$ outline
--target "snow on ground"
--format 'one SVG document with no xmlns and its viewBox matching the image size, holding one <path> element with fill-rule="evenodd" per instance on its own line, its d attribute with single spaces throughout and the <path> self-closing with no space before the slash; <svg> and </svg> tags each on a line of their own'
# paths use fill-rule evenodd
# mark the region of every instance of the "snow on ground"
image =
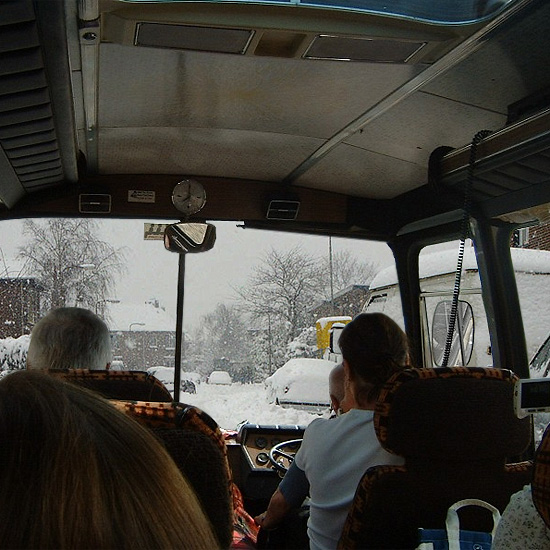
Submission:
<svg viewBox="0 0 550 550">
<path fill-rule="evenodd" d="M 231 385 L 213 385 L 202 383 L 197 386 L 197 394 L 181 393 L 180 401 L 200 408 L 212 416 L 222 428 L 229 430 L 236 430 L 238 425 L 243 422 L 258 424 L 301 425 L 306 426 L 319 415 L 291 408 L 283 408 L 268 402 L 265 388 L 263 383 L 257 384 L 245 384 L 235 383 Z"/>
</svg>

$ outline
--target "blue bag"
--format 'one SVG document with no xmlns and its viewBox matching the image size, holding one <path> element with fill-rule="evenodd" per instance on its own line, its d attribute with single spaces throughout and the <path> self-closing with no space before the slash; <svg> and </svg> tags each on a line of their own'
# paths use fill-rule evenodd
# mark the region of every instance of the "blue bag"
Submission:
<svg viewBox="0 0 550 550">
<path fill-rule="evenodd" d="M 447 514 L 446 523 L 446 529 L 419 529 L 419 544 L 416 550 L 490 550 L 493 537 L 500 519 L 500 513 L 494 506 L 482 500 L 476 499 L 466 499 L 457 502 L 450 507 Z M 459 521 L 457 510 L 465 506 L 479 506 L 488 509 L 493 514 L 493 529 L 491 533 L 474 531 L 460 530 Z"/>
</svg>

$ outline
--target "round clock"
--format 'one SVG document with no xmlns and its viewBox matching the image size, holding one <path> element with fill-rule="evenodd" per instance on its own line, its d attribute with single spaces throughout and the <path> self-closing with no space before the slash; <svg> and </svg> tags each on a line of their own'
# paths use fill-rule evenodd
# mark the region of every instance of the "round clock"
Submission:
<svg viewBox="0 0 550 550">
<path fill-rule="evenodd" d="M 175 187 L 172 194 L 172 202 L 177 209 L 187 215 L 191 215 L 200 211 L 204 206 L 206 202 L 206 193 L 202 184 L 195 180 L 189 179 L 185 179 L 178 183 Z"/>
</svg>

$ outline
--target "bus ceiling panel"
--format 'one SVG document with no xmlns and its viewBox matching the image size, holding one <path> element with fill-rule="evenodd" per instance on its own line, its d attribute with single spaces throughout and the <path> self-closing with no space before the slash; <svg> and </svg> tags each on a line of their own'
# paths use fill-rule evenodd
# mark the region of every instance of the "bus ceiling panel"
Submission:
<svg viewBox="0 0 550 550">
<path fill-rule="evenodd" d="M 452 73 L 454 68 L 461 63 L 463 59 L 475 54 L 478 49 L 483 48 L 488 36 L 498 31 L 500 26 L 505 26 L 515 14 L 529 3 L 529 0 L 515 3 L 513 8 L 491 21 L 477 32 L 467 37 L 452 50 L 395 90 L 380 101 L 370 106 L 364 113 L 344 127 L 287 177 L 286 182 L 293 182 L 297 180 L 315 164 L 334 148 L 354 134 L 368 131 L 368 126 L 378 118 L 387 116 L 398 104 L 413 95 L 425 89 L 430 82 L 436 80 L 446 73 Z"/>
<path fill-rule="evenodd" d="M 315 137 L 327 139 L 389 93 L 407 81 L 421 70 L 421 66 L 401 64 L 386 65 L 280 59 L 267 57 L 246 57 L 198 52 L 180 52 L 160 49 L 130 48 L 113 44 L 102 44 L 100 61 L 99 106 L 99 128 L 120 127 L 187 127 L 249 130 Z"/>
<path fill-rule="evenodd" d="M 376 153 L 345 144 L 341 144 L 321 159 L 294 182 L 295 185 L 329 191 L 339 189 L 349 195 L 374 199 L 390 199 L 423 185 L 427 182 L 427 165 L 418 165 L 410 162 Z"/>
<path fill-rule="evenodd" d="M 216 130 L 205 128 L 121 128 L 101 130 L 99 134 L 100 174 L 184 174 L 216 177 L 250 179 L 264 181 L 281 181 L 292 168 L 297 165 L 321 144 L 321 140 L 305 137 L 237 130 Z"/>
<path fill-rule="evenodd" d="M 540 69 L 549 65 L 550 37 L 548 30 L 548 22 L 550 18 L 550 2 L 542 1 L 535 1 L 523 11 L 521 18 L 514 18 L 486 40 L 481 48 L 465 58 L 451 70 L 425 86 L 423 91 L 459 102 L 506 114 L 509 105 L 539 90 L 550 86 L 550 71 Z"/>
<path fill-rule="evenodd" d="M 372 121 L 360 132 L 355 134 L 345 141 L 350 144 L 421 165 L 427 165 L 431 151 L 442 145 L 457 148 L 469 142 L 480 127 L 489 128 L 501 128 L 506 120 L 504 115 L 448 100 L 444 98 L 420 92 L 409 96 L 383 115 Z"/>
<path fill-rule="evenodd" d="M 271 55 L 289 57 L 299 57 L 307 51 L 316 37 L 322 36 L 369 39 L 368 51 L 378 50 L 375 59 L 379 58 L 380 50 L 384 50 L 387 56 L 388 48 L 406 60 L 419 45 L 425 43 L 440 47 L 446 43 L 456 41 L 459 36 L 473 33 L 482 24 L 469 22 L 458 27 L 428 23 L 415 19 L 408 19 L 405 25 L 398 17 L 362 12 L 358 10 L 336 10 L 329 6 L 301 6 L 296 2 L 285 4 L 255 4 L 251 2 L 211 3 L 190 2 L 134 3 L 102 2 L 102 40 L 109 42 L 130 45 L 154 45 L 164 47 L 236 52 L 243 55 Z M 358 44 L 347 43 L 350 50 L 344 57 L 352 60 Z M 252 37 L 247 36 L 251 31 Z"/>
</svg>

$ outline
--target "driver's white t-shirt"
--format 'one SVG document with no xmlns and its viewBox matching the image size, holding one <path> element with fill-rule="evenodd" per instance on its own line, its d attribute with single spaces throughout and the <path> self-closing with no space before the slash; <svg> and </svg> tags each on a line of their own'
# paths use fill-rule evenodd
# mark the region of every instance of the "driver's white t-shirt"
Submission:
<svg viewBox="0 0 550 550">
<path fill-rule="evenodd" d="M 380 464 L 403 464 L 403 459 L 384 450 L 381 446 L 375 434 L 373 422 L 374 411 L 351 409 L 348 413 L 332 419 L 317 419 L 311 422 L 305 431 L 302 445 L 295 458 L 294 464 L 304 471 L 310 486 L 310 517 L 308 523 L 308 533 L 311 550 L 335 550 L 359 481 L 367 468 Z"/>
</svg>

